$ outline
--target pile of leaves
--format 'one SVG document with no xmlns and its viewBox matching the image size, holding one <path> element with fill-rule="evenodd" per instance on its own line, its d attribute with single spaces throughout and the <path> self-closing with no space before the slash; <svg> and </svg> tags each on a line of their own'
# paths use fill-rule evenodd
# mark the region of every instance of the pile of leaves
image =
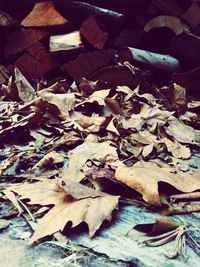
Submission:
<svg viewBox="0 0 200 267">
<path fill-rule="evenodd" d="M 0 30 L 4 39 L 3 59 L 0 69 L 0 80 L 1 84 L 0 95 L 0 169 L 1 197 L 2 201 L 11 201 L 19 213 L 28 212 L 31 218 L 39 223 L 31 239 L 31 243 L 65 229 L 87 223 L 91 238 L 106 219 L 112 221 L 112 211 L 120 209 L 119 203 L 126 203 L 143 206 L 166 215 L 199 211 L 200 186 L 199 171 L 186 172 L 180 164 L 199 151 L 200 140 L 199 121 L 200 102 L 198 98 L 200 68 L 196 58 L 187 63 L 187 55 L 173 48 L 185 38 L 191 43 L 191 37 L 200 45 L 199 38 L 196 34 L 200 22 L 192 21 L 192 14 L 200 9 L 196 1 L 187 9 L 176 14 L 177 4 L 169 10 L 161 5 L 165 1 L 152 1 L 147 13 L 146 8 L 135 22 L 135 29 L 128 19 L 129 30 L 121 20 L 126 16 L 130 19 L 126 12 L 121 15 L 115 11 L 109 11 L 107 17 L 117 13 L 116 22 L 122 25 L 119 33 L 109 33 L 112 19 L 103 26 L 98 22 L 99 15 L 90 9 L 90 14 L 81 23 L 60 14 L 51 1 L 35 4 L 32 11 L 25 16 L 20 24 L 4 12 L 0 11 Z M 157 29 L 162 30 L 163 26 L 173 32 L 164 48 L 147 44 L 153 46 L 150 52 L 142 50 L 142 38 L 147 38 Z M 127 44 L 126 34 L 140 38 L 139 29 L 144 35 L 136 46 L 137 50 L 131 50 L 132 40 Z M 78 1 L 68 1 L 77 8 L 92 5 Z M 172 51 L 171 56 L 157 53 Z M 192 51 L 200 55 L 198 47 Z M 17 213 L 14 209 L 7 217 Z M 144 17 L 150 21 L 146 22 L 141 21 Z M 164 11 L 168 15 L 158 15 Z M 194 48 L 189 46 L 187 53 Z"/>
</svg>

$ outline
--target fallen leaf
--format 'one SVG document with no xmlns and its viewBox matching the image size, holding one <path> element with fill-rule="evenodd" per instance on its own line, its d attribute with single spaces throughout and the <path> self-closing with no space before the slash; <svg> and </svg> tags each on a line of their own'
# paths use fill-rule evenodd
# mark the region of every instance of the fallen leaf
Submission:
<svg viewBox="0 0 200 267">
<path fill-rule="evenodd" d="M 73 120 L 79 125 L 78 128 L 80 128 L 82 131 L 85 130 L 88 132 L 92 133 L 99 132 L 100 128 L 106 119 L 107 118 L 94 114 L 91 117 L 83 115 L 84 114 L 74 112 L 72 116 L 71 115 L 72 120 Z M 76 124 L 75 126 L 77 126 Z"/>
<path fill-rule="evenodd" d="M 125 184 L 138 192 L 142 195 L 144 200 L 150 204 L 155 205 L 160 205 L 160 199 L 158 189 L 159 182 L 163 182 L 171 185 L 177 189 L 182 192 L 192 192 L 200 189 L 200 182 L 198 178 L 196 173 L 183 175 L 184 174 L 177 174 L 171 173 L 167 170 L 163 168 L 157 167 L 153 164 L 150 166 L 145 167 L 145 163 L 142 167 L 127 167 L 124 165 L 119 166 L 116 170 L 115 176 L 116 180 Z"/>
<path fill-rule="evenodd" d="M 118 202 L 119 196 L 114 196 L 104 193 L 96 191 L 73 181 L 66 181 L 63 187 L 60 186 L 58 181 L 54 180 L 49 180 L 48 183 L 45 181 L 33 184 L 16 186 L 9 189 L 15 192 L 21 196 L 20 199 L 28 199 L 30 200 L 29 204 L 54 205 L 54 206 L 40 221 L 40 225 L 32 237 L 30 242 L 33 243 L 39 239 L 52 234 L 58 231 L 62 231 L 67 223 L 72 222 L 72 229 L 84 221 L 88 225 L 90 237 L 92 237 L 102 224 L 104 220 L 111 220 L 111 215 L 113 210 L 118 208 Z M 95 212 L 96 216 L 93 216 Z"/>
<path fill-rule="evenodd" d="M 163 142 L 166 146 L 168 151 L 172 153 L 172 156 L 178 159 L 189 159 L 191 156 L 191 152 L 189 147 L 183 145 L 176 141 L 176 140 L 172 142 L 172 141 L 167 138 L 164 138 L 160 141 Z"/>
<path fill-rule="evenodd" d="M 179 142 L 187 144 L 198 145 L 200 145 L 200 131 L 193 128 L 187 125 L 180 121 L 176 118 L 175 117 L 171 117 L 168 121 L 169 126 L 167 127 L 165 127 L 167 134 L 173 137 Z"/>
<path fill-rule="evenodd" d="M 81 103 L 77 105 L 76 104 L 76 108 L 85 104 L 90 103 L 95 103 L 95 102 L 100 106 L 106 106 L 106 104 L 105 100 L 108 95 L 109 95 L 110 91 L 110 89 L 106 89 L 104 90 L 100 90 L 96 91 L 90 95 L 87 99 L 88 100 L 86 100 Z"/>
<path fill-rule="evenodd" d="M 1 231 L 7 228 L 11 223 L 10 221 L 4 219 L 0 219 L 0 231 Z"/>
<path fill-rule="evenodd" d="M 70 180 L 78 182 L 82 180 L 85 176 L 85 175 L 81 170 L 85 163 L 89 160 L 102 160 L 108 162 L 112 162 L 119 158 L 117 152 L 116 147 L 112 146 L 111 147 L 111 142 L 107 141 L 100 143 L 95 143 L 88 141 L 85 142 L 69 152 L 68 155 L 69 161 L 69 165 L 65 172 L 64 173 L 63 180 L 64 182 Z"/>
<path fill-rule="evenodd" d="M 174 230 L 178 227 L 179 227 L 179 224 L 169 219 L 164 217 L 165 218 L 161 218 L 157 219 L 155 223 L 142 224 L 138 224 L 135 226 L 134 227 L 135 230 L 145 233 L 151 236 L 154 235 L 159 235 L 166 232 Z"/>
<path fill-rule="evenodd" d="M 50 167 L 51 166 L 59 163 L 63 163 L 64 159 L 62 155 L 54 151 L 47 153 L 42 159 L 33 166 L 33 169 L 37 168 L 42 169 L 40 168 L 45 168 L 45 169 Z"/>
<path fill-rule="evenodd" d="M 69 112 L 72 111 L 75 105 L 75 97 L 73 93 L 60 94 L 56 94 L 43 90 L 38 93 L 42 101 L 46 101 L 51 104 L 56 106 L 60 112 L 62 117 L 64 118 L 69 117 Z"/>
<path fill-rule="evenodd" d="M 30 102 L 36 98 L 36 94 L 35 90 L 32 86 L 26 79 L 19 70 L 18 68 L 15 68 L 15 80 L 16 86 L 18 90 L 18 94 L 20 99 L 25 103 L 26 103 Z"/>
</svg>

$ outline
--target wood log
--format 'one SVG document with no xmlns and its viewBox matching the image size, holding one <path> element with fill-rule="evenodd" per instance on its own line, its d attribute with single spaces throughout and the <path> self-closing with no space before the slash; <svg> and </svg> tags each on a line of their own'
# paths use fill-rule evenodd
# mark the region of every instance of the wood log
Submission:
<svg viewBox="0 0 200 267">
<path fill-rule="evenodd" d="M 177 4 L 175 0 L 153 0 L 152 3 L 157 7 L 164 12 L 169 15 L 176 16 L 180 16 L 183 11 L 181 7 Z"/>
<path fill-rule="evenodd" d="M 9 57 L 21 52 L 35 43 L 36 43 L 48 35 L 48 32 L 44 31 L 31 29 L 26 29 L 28 30 L 19 30 L 6 35 L 5 52 L 5 56 L 8 57 Z"/>
<path fill-rule="evenodd" d="M 126 15 L 130 15 L 132 16 L 136 14 L 140 14 L 146 12 L 146 11 L 151 0 L 109 0 L 79 0 L 79 2 L 83 2 L 100 7 L 118 12 L 119 12 Z"/>
<path fill-rule="evenodd" d="M 172 82 L 180 85 L 186 88 L 188 91 L 193 92 L 198 94 L 200 91 L 200 67 L 198 67 L 188 72 L 182 73 L 173 73 L 172 76 Z"/>
<path fill-rule="evenodd" d="M 0 10 L 0 33 L 4 33 L 12 30 L 18 27 L 18 25 L 19 25 L 17 21 L 9 16 L 9 15 L 4 12 Z"/>
<path fill-rule="evenodd" d="M 133 47 L 139 47 L 141 39 L 142 30 L 138 29 L 133 30 L 125 29 L 123 30 L 122 30 L 120 34 L 114 39 L 113 45 L 116 47 L 128 46 Z"/>
<path fill-rule="evenodd" d="M 9 71 L 5 66 L 1 65 L 0 65 L 0 85 L 3 84 L 8 81 L 9 77 Z"/>
<path fill-rule="evenodd" d="M 161 28 L 163 27 L 168 28 L 173 31 L 176 35 L 180 34 L 186 29 L 187 29 L 186 25 L 178 18 L 173 16 L 160 15 L 162 16 L 158 16 L 152 19 L 145 25 L 144 30 L 145 32 L 149 32 L 151 30 L 155 28 Z"/>
<path fill-rule="evenodd" d="M 200 24 L 200 8 L 199 4 L 194 2 L 187 11 L 183 14 L 182 14 L 181 18 L 182 18 L 190 25 L 193 30 L 195 30 Z"/>
<path fill-rule="evenodd" d="M 24 19 L 29 12 L 30 12 L 34 5 L 35 1 L 33 0 L 19 0 L 15 1 L 11 0 L 4 0 L 0 1 L 0 10 L 7 13 L 10 16 L 15 19 L 19 22 Z"/>
<path fill-rule="evenodd" d="M 91 16 L 85 20 L 81 26 L 80 31 L 81 35 L 92 45 L 96 48 L 99 49 L 103 49 L 106 43 L 108 36 L 107 32 L 101 30 L 100 28 L 93 17 Z"/>
<path fill-rule="evenodd" d="M 42 44 L 38 42 L 34 44 L 26 50 L 26 52 L 16 61 L 14 65 L 10 66 L 10 70 L 13 72 L 15 67 L 17 67 L 28 80 L 37 79 L 57 66 L 57 64 L 47 52 Z"/>
<path fill-rule="evenodd" d="M 169 55 L 165 55 L 151 52 L 143 50 L 133 48 L 129 47 L 125 47 L 121 49 L 120 48 L 119 55 L 120 60 L 123 64 L 126 60 L 127 61 L 131 63 L 138 62 L 167 72 L 172 72 L 179 71 L 180 67 L 180 65 L 179 61 L 175 58 Z"/>
<path fill-rule="evenodd" d="M 35 27 L 39 28 L 50 27 L 59 27 L 64 26 L 70 30 L 71 26 L 68 20 L 63 17 L 55 10 L 54 5 L 52 1 L 46 1 L 44 2 L 40 2 L 35 4 L 33 9 L 32 10 L 28 15 L 21 23 L 22 26 L 27 27 Z"/>
<path fill-rule="evenodd" d="M 75 31 L 68 34 L 66 34 L 51 36 L 50 39 L 49 48 L 50 52 L 58 52 L 65 51 L 69 53 L 71 53 L 75 51 L 79 52 L 83 50 L 84 48 L 84 46 L 81 39 L 80 33 L 79 31 Z"/>
<path fill-rule="evenodd" d="M 174 36 L 170 43 L 170 49 L 172 54 L 176 57 L 184 64 L 188 67 L 196 67 L 200 65 L 200 38 L 194 35 L 187 32 L 184 32 L 179 35 L 175 36 Z"/>
<path fill-rule="evenodd" d="M 82 23 L 88 16 L 92 15 L 100 26 L 105 30 L 110 33 L 115 34 L 119 32 L 122 28 L 125 22 L 125 17 L 123 14 L 119 13 L 109 10 L 101 8 L 98 7 L 90 4 L 78 1 L 63 0 L 59 0 L 55 2 L 55 5 L 57 9 L 62 15 L 70 20 L 75 27 L 79 27 Z"/>
<path fill-rule="evenodd" d="M 93 52 L 83 53 L 78 56 L 77 59 L 68 63 L 63 65 L 62 69 L 67 72 L 69 76 L 73 78 L 75 81 L 80 82 L 83 77 L 87 78 L 93 73 L 97 70 L 109 64 L 113 64 L 116 52 L 115 50 L 100 50 L 102 51 L 97 51 Z"/>
</svg>

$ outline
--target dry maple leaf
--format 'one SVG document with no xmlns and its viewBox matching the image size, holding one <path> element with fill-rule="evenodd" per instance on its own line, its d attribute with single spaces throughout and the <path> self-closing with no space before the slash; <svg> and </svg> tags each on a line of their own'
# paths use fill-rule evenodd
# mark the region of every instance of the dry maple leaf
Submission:
<svg viewBox="0 0 200 267">
<path fill-rule="evenodd" d="M 138 192 L 142 195 L 144 200 L 150 204 L 155 205 L 160 205 L 160 199 L 158 189 L 158 182 L 164 182 L 171 185 L 177 189 L 182 192 L 191 192 L 200 189 L 200 181 L 198 178 L 199 173 L 187 174 L 186 175 L 182 174 L 178 174 L 170 173 L 167 169 L 156 167 L 153 163 L 150 167 L 149 163 L 146 168 L 144 164 L 143 167 L 138 167 L 134 166 L 129 168 L 124 165 L 119 166 L 116 170 L 115 177 L 117 180 L 125 184 Z"/>
<path fill-rule="evenodd" d="M 118 157 L 117 151 L 116 147 L 111 146 L 111 142 L 108 141 L 100 143 L 96 143 L 88 141 L 85 141 L 85 142 L 69 152 L 68 154 L 69 160 L 69 165 L 65 172 L 64 171 L 64 176 L 63 181 L 68 181 L 69 179 L 75 181 L 79 182 L 80 181 L 85 177 L 85 173 L 81 172 L 82 168 L 87 161 L 90 160 L 104 160 L 108 162 L 110 161 L 110 162 L 114 161 L 119 158 Z"/>
<path fill-rule="evenodd" d="M 52 234 L 60 230 L 62 231 L 67 223 L 71 222 L 73 228 L 83 222 L 87 223 L 90 236 L 92 237 L 102 224 L 104 220 L 111 220 L 112 211 L 118 208 L 118 204 L 119 196 L 113 196 L 102 192 L 98 192 L 94 190 L 75 182 L 67 181 L 63 187 L 60 186 L 60 182 L 56 180 L 49 180 L 47 181 L 40 182 L 33 184 L 29 184 L 10 187 L 9 190 L 21 195 L 20 199 L 30 199 L 29 204 L 54 205 L 54 206 L 40 221 L 40 225 L 32 237 L 30 242 L 32 243 L 39 239 Z"/>
</svg>

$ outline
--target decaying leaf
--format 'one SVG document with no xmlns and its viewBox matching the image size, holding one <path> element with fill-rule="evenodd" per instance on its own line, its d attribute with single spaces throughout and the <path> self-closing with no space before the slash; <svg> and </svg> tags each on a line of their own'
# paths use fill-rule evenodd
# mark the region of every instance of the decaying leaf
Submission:
<svg viewBox="0 0 200 267">
<path fill-rule="evenodd" d="M 161 218 L 157 219 L 155 223 L 143 224 L 139 224 L 135 226 L 134 225 L 134 229 L 138 231 L 143 232 L 151 236 L 154 235 L 162 234 L 169 231 L 175 230 L 175 229 L 180 225 L 173 221 L 168 218 L 164 217 L 165 218 Z"/>
<path fill-rule="evenodd" d="M 87 223 L 90 235 L 92 237 L 102 224 L 104 220 L 111 220 L 111 215 L 113 210 L 118 208 L 118 202 L 119 196 L 114 196 L 104 193 L 96 191 L 73 181 L 66 181 L 64 187 L 59 186 L 59 181 L 53 180 L 49 180 L 48 183 L 45 181 L 33 184 L 14 186 L 8 189 L 19 194 L 21 199 L 28 199 L 30 200 L 29 204 L 50 205 L 55 205 L 40 221 L 40 225 L 34 234 L 31 239 L 31 244 L 39 239 L 52 234 L 60 230 L 62 231 L 67 223 L 67 222 L 71 222 L 73 228 L 83 222 Z M 96 216 L 93 216 L 95 212 Z"/>
<path fill-rule="evenodd" d="M 19 98 L 25 103 L 30 102 L 36 98 L 36 94 L 35 90 L 22 74 L 17 67 L 16 69 L 15 67 L 15 81 L 18 91 Z"/>
<path fill-rule="evenodd" d="M 168 122 L 169 126 L 165 128 L 166 132 L 171 136 L 172 136 L 178 141 L 182 143 L 188 144 L 199 145 L 200 143 L 200 131 L 193 128 L 183 123 L 176 118 L 174 117 L 168 120 Z"/>
<path fill-rule="evenodd" d="M 108 141 L 100 143 L 94 143 L 89 141 L 85 141 L 85 142 L 69 152 L 68 156 L 69 158 L 69 165 L 65 172 L 64 171 L 64 176 L 63 181 L 67 181 L 70 180 L 78 182 L 82 180 L 83 179 L 85 175 L 81 170 L 85 163 L 89 160 L 95 160 L 104 161 L 108 163 L 110 162 L 110 163 L 118 159 L 117 149 L 113 146 L 111 146 L 111 142 Z"/>
<path fill-rule="evenodd" d="M 42 159 L 33 166 L 33 168 L 47 168 L 51 166 L 56 164 L 61 163 L 65 160 L 64 159 L 62 155 L 54 151 L 47 153 Z"/>
<path fill-rule="evenodd" d="M 125 165 L 121 165 L 116 169 L 115 178 L 119 181 L 125 184 L 140 193 L 145 201 L 153 205 L 160 205 L 160 199 L 158 189 L 159 182 L 163 182 L 171 185 L 180 191 L 185 192 L 191 192 L 200 189 L 200 181 L 197 177 L 197 174 L 186 174 L 188 175 L 170 173 L 168 170 L 161 168 L 157 167 L 154 165 L 145 167 L 145 165 L 142 167 L 126 167 Z M 184 185 L 187 184 L 187 186 Z"/>
<path fill-rule="evenodd" d="M 1 231 L 7 228 L 11 223 L 10 221 L 4 219 L 0 219 L 0 231 Z"/>
<path fill-rule="evenodd" d="M 183 145 L 176 141 L 176 140 L 173 142 L 167 138 L 163 138 L 161 142 L 163 142 L 166 146 L 168 151 L 172 153 L 173 157 L 177 158 L 177 159 L 181 158 L 179 159 L 187 159 L 191 157 L 191 152 L 189 148 L 189 147 Z"/>
<path fill-rule="evenodd" d="M 75 103 L 75 97 L 73 93 L 60 94 L 56 94 L 43 90 L 38 93 L 39 97 L 40 95 L 41 100 L 46 101 L 51 104 L 56 106 L 60 112 L 63 117 L 65 118 L 69 116 L 69 112 L 74 109 Z"/>
</svg>

